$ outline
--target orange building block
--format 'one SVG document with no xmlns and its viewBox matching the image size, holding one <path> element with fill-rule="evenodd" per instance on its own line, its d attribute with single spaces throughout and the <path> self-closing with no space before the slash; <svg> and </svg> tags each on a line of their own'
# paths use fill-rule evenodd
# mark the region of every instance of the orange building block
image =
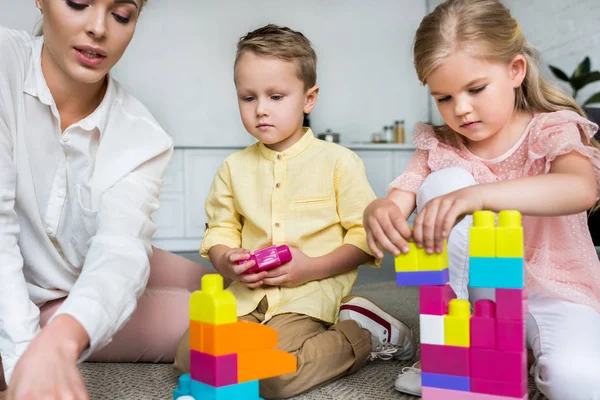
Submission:
<svg viewBox="0 0 600 400">
<path fill-rule="evenodd" d="M 296 357 L 290 354 L 280 350 L 260 350 L 238 354 L 238 383 L 255 380 L 265 379 L 272 377 L 296 372 L 297 362 Z"/>
<path fill-rule="evenodd" d="M 266 349 L 271 349 L 276 347 L 278 342 L 278 335 L 276 330 L 270 327 L 253 322 L 241 321 L 229 324 L 216 325 L 194 321 L 190 321 L 190 349 L 215 356 Z"/>
</svg>

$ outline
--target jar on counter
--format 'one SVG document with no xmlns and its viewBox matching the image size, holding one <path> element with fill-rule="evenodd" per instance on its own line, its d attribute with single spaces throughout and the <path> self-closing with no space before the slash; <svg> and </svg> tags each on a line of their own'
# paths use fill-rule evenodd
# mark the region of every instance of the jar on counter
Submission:
<svg viewBox="0 0 600 400">
<path fill-rule="evenodd" d="M 394 142 L 397 143 L 401 144 L 405 143 L 405 133 L 404 120 L 397 120 L 396 122 L 395 120 L 394 131 Z"/>
</svg>

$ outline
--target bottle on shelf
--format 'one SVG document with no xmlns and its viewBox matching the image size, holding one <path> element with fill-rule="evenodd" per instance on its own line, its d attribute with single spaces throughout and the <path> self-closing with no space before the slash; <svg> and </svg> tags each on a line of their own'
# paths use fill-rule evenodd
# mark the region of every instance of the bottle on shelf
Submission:
<svg viewBox="0 0 600 400">
<path fill-rule="evenodd" d="M 396 120 L 395 123 L 393 131 L 394 135 L 394 142 L 397 143 L 401 144 L 405 143 L 405 135 L 404 120 Z"/>
</svg>

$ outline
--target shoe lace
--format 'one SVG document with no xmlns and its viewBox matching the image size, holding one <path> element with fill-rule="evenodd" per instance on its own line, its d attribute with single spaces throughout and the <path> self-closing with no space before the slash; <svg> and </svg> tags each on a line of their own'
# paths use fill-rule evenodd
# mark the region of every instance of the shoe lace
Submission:
<svg viewBox="0 0 600 400">
<path fill-rule="evenodd" d="M 383 344 L 376 346 L 373 350 L 370 355 L 369 360 L 372 361 L 378 358 L 382 360 L 391 360 L 395 354 L 402 351 L 404 347 L 388 344 Z"/>
<path fill-rule="evenodd" d="M 405 374 L 411 372 L 415 373 L 419 373 L 420 374 L 422 370 L 413 366 L 408 366 L 410 367 L 405 367 L 401 370 L 401 374 Z"/>
</svg>

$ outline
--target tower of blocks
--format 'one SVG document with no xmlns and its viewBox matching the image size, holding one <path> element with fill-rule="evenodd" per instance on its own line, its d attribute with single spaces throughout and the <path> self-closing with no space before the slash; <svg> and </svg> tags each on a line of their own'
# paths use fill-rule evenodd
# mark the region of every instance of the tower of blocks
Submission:
<svg viewBox="0 0 600 400">
<path fill-rule="evenodd" d="M 470 230 L 469 247 L 470 268 L 469 275 L 469 286 L 495 289 L 495 300 L 480 300 L 475 303 L 473 316 L 469 301 L 457 299 L 448 282 L 448 259 L 446 245 L 443 254 L 429 254 L 411 244 L 411 252 L 396 257 L 395 264 L 398 286 L 419 286 L 420 298 L 420 329 L 423 400 L 492 400 L 527 399 L 527 354 L 525 344 L 525 317 L 527 313 L 527 299 L 523 283 L 523 235 L 520 212 L 506 209 L 498 214 L 498 227 L 495 223 L 496 215 L 490 211 L 479 211 L 473 214 L 473 225 Z"/>
<path fill-rule="evenodd" d="M 193 292 L 190 303 L 190 373 L 179 377 L 179 386 L 173 392 L 173 400 L 255 400 L 260 399 L 258 380 L 295 372 L 297 363 L 296 357 L 283 351 L 274 349 L 278 342 L 277 330 L 255 322 L 237 321 L 236 302 L 232 293 L 223 289 L 223 278 L 217 274 L 207 274 L 202 277 L 202 290 Z"/>
</svg>

